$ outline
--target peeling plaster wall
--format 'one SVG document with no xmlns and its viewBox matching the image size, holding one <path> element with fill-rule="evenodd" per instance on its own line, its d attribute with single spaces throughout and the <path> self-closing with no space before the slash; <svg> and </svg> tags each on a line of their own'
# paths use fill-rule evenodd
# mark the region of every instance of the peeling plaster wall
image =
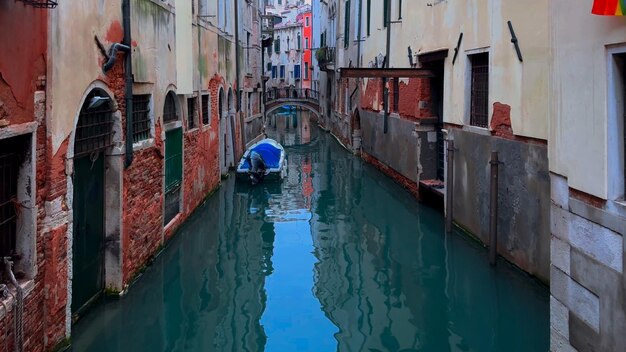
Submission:
<svg viewBox="0 0 626 352">
<path fill-rule="evenodd" d="M 430 0 L 414 0 L 403 5 L 402 23 L 392 24 L 391 55 L 391 68 L 409 67 L 408 45 L 416 55 L 449 48 L 449 54 L 445 64 L 444 101 L 444 122 L 461 125 L 469 124 L 469 112 L 466 104 L 468 87 L 467 72 L 468 63 L 467 54 L 476 49 L 488 49 L 490 56 L 490 79 L 489 116 L 492 116 L 492 103 L 501 102 L 512 107 L 511 122 L 515 135 L 547 140 L 548 132 L 549 54 L 550 35 L 548 26 L 549 2 L 542 0 L 532 0 L 521 2 L 501 0 L 474 0 L 434 2 Z M 386 31 L 383 25 L 383 1 L 372 3 L 370 36 L 368 38 L 366 26 L 367 8 L 363 7 L 363 66 L 369 66 L 378 55 L 381 59 L 385 55 Z M 519 62 L 512 44 L 507 23 L 508 19 L 512 22 L 521 47 L 524 63 Z M 461 31 L 464 35 L 456 65 L 452 65 L 452 57 Z M 398 8 L 392 5 L 391 20 L 398 21 Z M 588 6 L 576 6 L 587 10 Z M 564 7 L 575 7 L 565 3 Z M 414 56 L 414 62 L 419 62 Z"/>
<path fill-rule="evenodd" d="M 626 343 L 626 276 L 624 269 L 626 262 L 626 205 L 624 201 L 624 160 L 623 131 L 624 125 L 623 68 L 619 69 L 612 55 L 626 53 L 626 25 L 622 17 L 596 16 L 590 14 L 591 2 L 580 0 L 555 0 L 550 2 L 551 34 L 552 39 L 551 86 L 549 153 L 552 188 L 551 197 L 551 349 L 556 350 L 578 349 L 582 351 L 592 346 L 595 351 L 612 351 L 623 350 Z"/>
<path fill-rule="evenodd" d="M 92 82 L 103 78 L 102 68 L 103 58 L 94 41 L 94 36 L 98 37 L 107 48 L 113 43 L 121 41 L 123 36 L 121 12 L 121 0 L 87 0 L 81 1 L 66 2 L 50 13 L 50 43 L 48 48 L 50 60 L 48 71 L 48 98 L 49 134 L 52 140 L 52 151 L 54 155 L 61 144 L 71 133 L 76 123 L 85 91 Z"/>
<path fill-rule="evenodd" d="M 610 193 L 609 180 L 609 164 L 606 155 L 614 146 L 609 145 L 608 130 L 615 130 L 615 126 L 610 126 L 608 118 L 610 105 L 609 98 L 609 55 L 606 51 L 613 46 L 624 46 L 626 42 L 624 35 L 626 28 L 623 18 L 595 16 L 590 15 L 590 3 L 582 0 L 557 0 L 551 1 L 552 63 L 552 85 L 550 95 L 555 103 L 551 104 L 550 148 L 549 146 L 551 172 L 567 177 L 568 186 L 606 200 Z"/>
</svg>

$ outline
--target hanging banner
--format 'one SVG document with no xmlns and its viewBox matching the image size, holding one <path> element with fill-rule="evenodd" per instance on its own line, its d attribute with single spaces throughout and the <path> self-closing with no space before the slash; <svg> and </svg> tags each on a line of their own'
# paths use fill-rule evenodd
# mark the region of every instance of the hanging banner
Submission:
<svg viewBox="0 0 626 352">
<path fill-rule="evenodd" d="M 592 14 L 598 15 L 609 16 L 623 16 L 626 11 L 626 0 L 594 0 L 594 2 L 592 10 Z"/>
</svg>

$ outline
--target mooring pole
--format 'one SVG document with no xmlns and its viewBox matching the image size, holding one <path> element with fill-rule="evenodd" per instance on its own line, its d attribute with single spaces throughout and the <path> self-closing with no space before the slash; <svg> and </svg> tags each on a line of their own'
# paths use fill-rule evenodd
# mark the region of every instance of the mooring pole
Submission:
<svg viewBox="0 0 626 352">
<path fill-rule="evenodd" d="M 446 192 L 446 218 L 445 229 L 447 233 L 451 232 L 452 228 L 453 216 L 453 193 L 454 171 L 454 141 L 448 138 L 447 145 L 447 169 Z"/>
<path fill-rule="evenodd" d="M 493 151 L 491 155 L 491 159 L 490 163 L 491 167 L 490 188 L 490 220 L 489 233 L 490 237 L 489 258 L 490 265 L 494 266 L 496 264 L 497 250 L 497 230 L 498 208 L 498 165 L 499 167 L 498 152 Z"/>
</svg>

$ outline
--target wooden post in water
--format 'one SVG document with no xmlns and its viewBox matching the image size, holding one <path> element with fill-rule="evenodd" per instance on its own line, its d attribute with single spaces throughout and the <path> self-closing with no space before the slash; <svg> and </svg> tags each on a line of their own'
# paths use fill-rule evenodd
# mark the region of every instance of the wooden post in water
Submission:
<svg viewBox="0 0 626 352">
<path fill-rule="evenodd" d="M 498 167 L 499 163 L 498 156 L 498 152 L 493 151 L 491 155 L 491 159 L 490 163 L 491 167 L 490 188 L 490 218 L 489 233 L 490 237 L 489 254 L 489 259 L 490 265 L 495 266 L 497 254 L 497 230 L 498 208 Z"/>
<path fill-rule="evenodd" d="M 447 145 L 447 169 L 446 192 L 446 215 L 445 232 L 450 233 L 452 229 L 453 215 L 453 204 L 453 193 L 454 171 L 454 141 L 448 138 Z"/>
</svg>

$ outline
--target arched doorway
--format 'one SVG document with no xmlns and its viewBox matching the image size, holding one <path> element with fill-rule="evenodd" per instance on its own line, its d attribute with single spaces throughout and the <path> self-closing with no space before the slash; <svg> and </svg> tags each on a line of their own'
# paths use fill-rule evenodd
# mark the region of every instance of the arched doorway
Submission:
<svg viewBox="0 0 626 352">
<path fill-rule="evenodd" d="M 220 98 L 219 102 L 220 108 L 220 137 L 221 141 L 220 146 L 220 170 L 222 174 L 227 174 L 230 167 L 234 167 L 234 154 L 235 136 L 234 132 L 235 118 L 235 98 L 233 94 L 233 90 L 229 88 L 227 99 L 225 102 L 223 90 L 220 91 Z"/>
<path fill-rule="evenodd" d="M 221 88 L 219 89 L 218 102 L 219 124 L 219 167 L 220 173 L 224 174 L 224 171 L 226 160 L 225 156 L 226 152 L 226 145 L 224 141 L 225 139 L 224 137 L 226 129 L 226 124 L 225 122 L 227 114 L 227 109 L 224 90 Z"/>
<path fill-rule="evenodd" d="M 355 153 L 361 149 L 362 141 L 362 134 L 360 114 L 358 109 L 355 109 L 352 115 L 352 146 Z"/>
<path fill-rule="evenodd" d="M 82 311 L 102 293 L 105 285 L 105 238 L 107 234 L 106 223 L 115 221 L 115 210 L 106 211 L 105 191 L 108 187 L 107 181 L 112 163 L 111 157 L 107 157 L 107 152 L 114 144 L 114 105 L 110 96 L 103 89 L 95 88 L 88 93 L 81 108 L 75 132 L 73 151 L 73 220 L 72 259 L 72 294 L 71 311 L 75 316 Z M 110 187 L 115 189 L 115 184 Z"/>
<path fill-rule="evenodd" d="M 165 161 L 164 165 L 165 171 L 165 182 L 164 189 L 165 193 L 164 202 L 164 226 L 167 226 L 181 211 L 181 198 L 183 175 L 183 130 L 181 125 L 176 123 L 180 121 L 181 111 L 177 98 L 174 92 L 171 91 L 166 94 L 163 110 L 163 123 L 165 130 Z"/>
</svg>

